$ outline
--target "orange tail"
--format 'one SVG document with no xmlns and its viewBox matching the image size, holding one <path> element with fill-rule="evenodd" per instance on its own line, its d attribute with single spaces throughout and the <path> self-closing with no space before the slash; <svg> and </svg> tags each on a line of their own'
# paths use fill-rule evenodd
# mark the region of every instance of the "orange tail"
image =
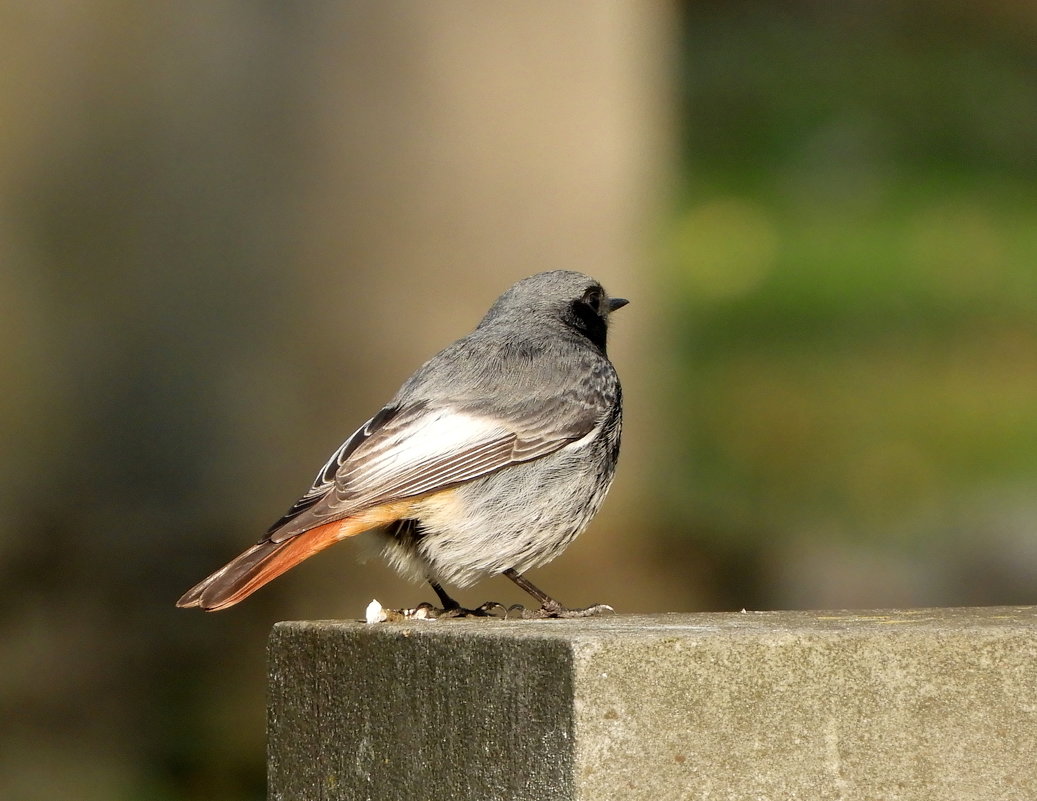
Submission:
<svg viewBox="0 0 1037 801">
<path fill-rule="evenodd" d="M 177 607 L 199 607 L 207 611 L 220 610 L 236 604 L 275 578 L 311 556 L 345 538 L 371 527 L 369 522 L 347 518 L 322 525 L 293 536 L 280 542 L 265 540 L 254 545 L 184 594 L 177 603 Z"/>
</svg>

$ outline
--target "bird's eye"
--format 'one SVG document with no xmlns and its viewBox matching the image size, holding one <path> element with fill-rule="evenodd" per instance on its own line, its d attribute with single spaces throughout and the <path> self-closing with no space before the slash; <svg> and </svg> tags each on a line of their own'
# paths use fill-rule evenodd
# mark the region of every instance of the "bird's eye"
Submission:
<svg viewBox="0 0 1037 801">
<path fill-rule="evenodd" d="M 582 302 L 591 307 L 596 313 L 600 313 L 600 309 L 602 297 L 602 290 L 598 287 L 592 287 L 586 291 L 582 299 Z"/>
</svg>

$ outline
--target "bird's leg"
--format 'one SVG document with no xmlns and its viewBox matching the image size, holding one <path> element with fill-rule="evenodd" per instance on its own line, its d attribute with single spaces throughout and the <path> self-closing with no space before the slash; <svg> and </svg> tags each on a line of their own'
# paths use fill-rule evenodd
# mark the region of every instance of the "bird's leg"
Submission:
<svg viewBox="0 0 1037 801">
<path fill-rule="evenodd" d="M 541 603 L 539 610 L 529 611 L 519 606 L 519 610 L 523 618 L 573 618 L 588 617 L 607 612 L 614 612 L 613 608 L 606 604 L 598 604 L 581 609 L 569 609 L 556 600 L 552 598 L 514 569 L 509 568 L 502 573 Z"/>
<path fill-rule="evenodd" d="M 447 594 L 440 584 L 432 580 L 428 581 L 437 595 L 442 605 L 442 610 L 447 611 L 461 609 L 460 604 Z"/>
<path fill-rule="evenodd" d="M 502 604 L 495 602 L 488 602 L 473 610 L 462 607 L 459 603 L 449 596 L 439 583 L 433 580 L 429 579 L 430 584 L 437 595 L 442 605 L 441 609 L 431 609 L 431 616 L 436 618 L 473 617 L 496 617 L 491 611 L 497 608 L 504 609 Z"/>
</svg>

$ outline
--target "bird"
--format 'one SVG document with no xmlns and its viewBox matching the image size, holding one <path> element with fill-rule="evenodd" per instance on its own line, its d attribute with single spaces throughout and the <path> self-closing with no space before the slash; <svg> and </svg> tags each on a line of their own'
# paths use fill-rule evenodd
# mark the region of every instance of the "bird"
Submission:
<svg viewBox="0 0 1037 801">
<path fill-rule="evenodd" d="M 522 573 L 553 560 L 588 526 L 611 487 L 621 444 L 622 392 L 618 375 L 606 352 L 610 315 L 629 301 L 610 297 L 598 281 L 575 270 L 551 270 L 522 279 L 501 294 L 475 328 L 421 365 L 390 401 L 346 439 L 317 474 L 311 486 L 256 543 L 186 592 L 176 605 L 214 611 L 231 607 L 291 568 L 328 547 L 363 532 L 373 532 L 389 565 L 406 576 L 428 581 L 442 605 L 433 616 L 486 615 L 492 601 L 477 610 L 465 609 L 444 590 L 443 583 L 464 588 L 487 576 L 505 575 L 539 602 L 539 609 L 522 611 L 525 618 L 583 617 L 612 609 L 605 604 L 571 610 L 535 586 Z"/>
</svg>

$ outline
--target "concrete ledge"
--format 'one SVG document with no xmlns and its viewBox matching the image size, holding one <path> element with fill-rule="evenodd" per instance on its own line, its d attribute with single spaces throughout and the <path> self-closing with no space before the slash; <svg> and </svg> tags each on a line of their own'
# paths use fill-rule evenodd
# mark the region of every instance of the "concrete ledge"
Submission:
<svg viewBox="0 0 1037 801">
<path fill-rule="evenodd" d="M 278 801 L 347 799 L 485 801 L 729 799 L 907 801 L 1031 801 L 1037 798 L 1037 607 L 857 612 L 803 612 L 618 616 L 578 621 L 447 621 L 373 625 L 348 622 L 278 623 L 270 640 L 269 797 Z"/>
</svg>

